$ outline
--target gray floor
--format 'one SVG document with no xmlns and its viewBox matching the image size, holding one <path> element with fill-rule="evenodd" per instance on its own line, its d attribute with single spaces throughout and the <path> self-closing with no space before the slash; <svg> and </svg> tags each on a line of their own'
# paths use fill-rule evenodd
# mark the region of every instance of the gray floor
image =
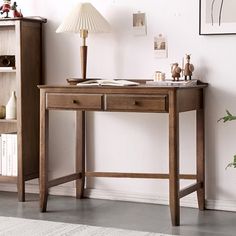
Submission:
<svg viewBox="0 0 236 236">
<path fill-rule="evenodd" d="M 23 203 L 18 203 L 16 193 L 0 192 L 0 216 L 6 216 L 45 220 L 71 223 L 84 224 L 96 226 L 113 227 L 134 230 L 162 233 L 181 235 L 195 236 L 199 235 L 204 236 L 222 236 L 227 235 L 236 236 L 236 213 L 217 211 L 210 211 L 208 210 L 201 212 L 196 209 L 186 208 L 181 209 L 181 227 L 172 227 L 170 223 L 169 207 L 159 205 L 125 202 L 101 200 L 90 199 L 76 200 L 75 198 L 71 197 L 50 196 L 48 203 L 48 213 L 40 213 L 39 210 L 38 195 L 27 195 L 27 201 Z"/>
</svg>

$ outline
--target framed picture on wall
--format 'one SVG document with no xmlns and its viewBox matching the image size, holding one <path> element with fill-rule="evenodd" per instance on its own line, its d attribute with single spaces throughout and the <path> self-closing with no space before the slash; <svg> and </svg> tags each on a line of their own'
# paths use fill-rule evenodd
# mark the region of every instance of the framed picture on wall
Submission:
<svg viewBox="0 0 236 236">
<path fill-rule="evenodd" d="M 154 37 L 154 47 L 155 57 L 160 58 L 167 58 L 168 54 L 167 56 L 167 41 L 165 37 L 164 38 L 162 34 L 159 34 L 158 37 Z"/>
<path fill-rule="evenodd" d="M 210 35 L 231 34 L 236 34 L 236 12 L 235 14 L 236 6 L 236 0 L 199 0 L 200 5 L 199 6 L 199 34 L 202 35 Z"/>
<path fill-rule="evenodd" d="M 146 17 L 146 14 L 144 13 L 137 12 L 139 13 L 134 13 L 133 16 L 133 33 L 134 35 L 138 35 L 142 36 L 143 35 L 147 35 Z"/>
</svg>

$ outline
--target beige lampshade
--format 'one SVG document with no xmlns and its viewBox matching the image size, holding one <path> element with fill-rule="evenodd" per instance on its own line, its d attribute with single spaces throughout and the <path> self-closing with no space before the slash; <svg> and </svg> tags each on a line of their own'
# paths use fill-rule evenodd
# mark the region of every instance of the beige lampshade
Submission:
<svg viewBox="0 0 236 236">
<path fill-rule="evenodd" d="M 110 30 L 110 26 L 109 24 L 103 16 L 95 9 L 91 3 L 79 3 L 78 5 L 73 8 L 71 12 L 67 15 L 61 24 L 56 31 L 57 33 L 66 32 L 80 33 L 81 30 L 88 30 L 88 32 L 109 32 Z"/>
</svg>

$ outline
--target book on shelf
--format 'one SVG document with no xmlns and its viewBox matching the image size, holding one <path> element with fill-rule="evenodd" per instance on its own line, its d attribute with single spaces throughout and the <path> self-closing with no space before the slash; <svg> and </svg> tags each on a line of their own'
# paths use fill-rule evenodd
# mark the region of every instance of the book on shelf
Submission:
<svg viewBox="0 0 236 236">
<path fill-rule="evenodd" d="M 17 134 L 3 134 L 2 133 L 0 141 L 1 140 L 0 144 L 1 148 L 0 147 L 1 153 L 0 155 L 1 159 L 1 175 L 6 176 L 17 176 L 17 152 Z"/>
<path fill-rule="evenodd" d="M 2 133 L 1 138 L 2 136 L 1 141 L 2 157 L 2 175 L 6 176 L 7 174 L 7 162 L 6 147 L 6 136 L 7 135 L 3 134 Z"/>
<path fill-rule="evenodd" d="M 183 80 L 175 81 L 171 80 L 157 81 L 146 81 L 146 84 L 152 86 L 192 86 L 197 85 L 198 80 L 197 79 L 194 79 L 190 80 Z"/>
<path fill-rule="evenodd" d="M 77 83 L 77 86 L 95 86 L 93 85 L 100 86 L 136 86 L 140 84 L 137 82 L 126 80 L 105 80 L 101 79 L 103 80 L 88 80 Z"/>
</svg>

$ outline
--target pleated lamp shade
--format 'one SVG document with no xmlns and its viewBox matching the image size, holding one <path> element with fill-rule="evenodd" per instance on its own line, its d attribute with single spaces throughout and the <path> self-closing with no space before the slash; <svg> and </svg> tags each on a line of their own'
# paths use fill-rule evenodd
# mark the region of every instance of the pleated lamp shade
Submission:
<svg viewBox="0 0 236 236">
<path fill-rule="evenodd" d="M 67 15 L 61 24 L 56 31 L 57 33 L 66 32 L 80 33 L 82 29 L 83 30 L 88 30 L 88 32 L 93 32 L 98 33 L 109 32 L 110 30 L 110 26 L 109 24 L 103 16 L 95 9 L 91 3 L 79 3 L 78 5 L 73 8 L 71 12 Z"/>
</svg>

